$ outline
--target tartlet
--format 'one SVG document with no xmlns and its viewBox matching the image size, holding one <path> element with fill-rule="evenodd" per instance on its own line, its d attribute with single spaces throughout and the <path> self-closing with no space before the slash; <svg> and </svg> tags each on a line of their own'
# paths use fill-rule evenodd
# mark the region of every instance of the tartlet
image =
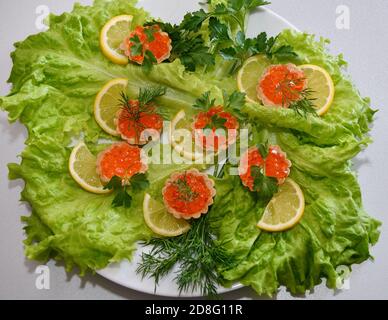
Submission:
<svg viewBox="0 0 388 320">
<path fill-rule="evenodd" d="M 168 212 L 175 216 L 176 218 L 189 220 L 193 218 L 195 219 L 200 218 L 202 214 L 206 214 L 213 203 L 213 199 L 216 194 L 215 185 L 213 180 L 209 178 L 207 174 L 199 172 L 197 169 L 191 169 L 187 171 L 174 173 L 166 182 L 162 191 L 164 204 Z"/>
</svg>

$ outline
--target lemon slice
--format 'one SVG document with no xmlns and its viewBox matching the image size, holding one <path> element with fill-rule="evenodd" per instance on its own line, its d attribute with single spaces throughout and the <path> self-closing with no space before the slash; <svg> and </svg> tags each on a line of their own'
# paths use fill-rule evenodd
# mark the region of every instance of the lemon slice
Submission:
<svg viewBox="0 0 388 320">
<path fill-rule="evenodd" d="M 121 15 L 115 17 L 108 21 L 102 29 L 100 35 L 100 46 L 102 51 L 105 56 L 113 62 L 117 64 L 124 65 L 128 64 L 128 57 L 124 55 L 120 47 L 121 44 L 124 40 L 129 34 L 133 16 L 129 15 Z"/>
<path fill-rule="evenodd" d="M 195 142 L 193 138 L 192 129 L 190 120 L 186 116 L 185 110 L 181 110 L 174 118 L 171 123 L 170 128 L 170 142 L 174 150 L 184 158 L 184 159 L 196 161 L 199 160 L 204 160 L 204 153 L 203 149 L 198 146 Z"/>
<path fill-rule="evenodd" d="M 266 231 L 275 232 L 285 231 L 295 226 L 300 221 L 303 216 L 305 207 L 305 201 L 303 193 L 298 184 L 289 178 L 280 187 L 278 193 L 274 195 L 274 196 L 267 206 L 262 217 L 257 226 L 261 229 Z"/>
<path fill-rule="evenodd" d="M 313 103 L 317 110 L 317 115 L 324 115 L 330 108 L 333 102 L 335 94 L 335 87 L 332 79 L 328 72 L 324 69 L 318 66 L 314 65 L 302 65 L 297 67 L 303 70 L 308 81 L 308 88 L 313 92 L 310 98 L 314 99 Z"/>
<path fill-rule="evenodd" d="M 69 161 L 69 169 L 70 173 L 73 178 L 81 187 L 87 191 L 98 194 L 105 194 L 110 192 L 110 190 L 104 190 L 104 187 L 97 173 L 96 168 L 97 159 L 89 150 L 85 144 L 81 142 L 73 149 Z"/>
<path fill-rule="evenodd" d="M 269 60 L 263 55 L 257 55 L 248 59 L 244 64 L 238 73 L 237 80 L 238 88 L 240 92 L 246 93 L 246 99 L 250 102 L 254 102 L 258 103 L 260 101 L 257 95 L 257 87 L 260 79 L 263 73 L 267 67 L 271 64 Z"/>
<path fill-rule="evenodd" d="M 173 237 L 181 235 L 185 233 L 190 229 L 190 225 L 187 221 L 183 219 L 179 219 L 175 218 L 172 214 L 168 213 L 166 209 L 163 204 L 152 199 L 150 195 L 146 194 L 144 198 L 143 207 L 144 218 L 146 223 L 151 230 L 157 234 L 162 236 L 169 237 Z"/>
<path fill-rule="evenodd" d="M 94 108 L 94 112 L 95 118 L 100 127 L 107 133 L 114 136 L 118 136 L 119 135 L 116 129 L 115 117 L 120 108 L 119 101 L 121 92 L 125 92 L 128 84 L 128 80 L 119 78 L 110 81 L 103 87 L 97 95 L 95 102 Z"/>
</svg>

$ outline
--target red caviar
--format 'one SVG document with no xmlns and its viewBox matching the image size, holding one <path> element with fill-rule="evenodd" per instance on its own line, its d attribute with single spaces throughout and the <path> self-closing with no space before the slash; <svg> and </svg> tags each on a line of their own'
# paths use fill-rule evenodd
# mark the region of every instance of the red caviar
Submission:
<svg viewBox="0 0 388 320">
<path fill-rule="evenodd" d="M 124 40 L 120 47 L 124 52 L 125 55 L 129 57 L 130 60 L 139 64 L 143 64 L 145 54 L 147 50 L 151 51 L 155 57 L 158 64 L 169 58 L 171 53 L 172 47 L 171 45 L 172 41 L 168 34 L 162 31 L 158 25 L 145 27 L 141 26 L 136 27 L 134 31 Z M 142 46 L 142 55 L 132 56 L 131 49 L 135 44 L 132 39 L 137 36 Z M 146 30 L 151 30 L 153 39 L 152 38 L 151 42 L 147 35 Z"/>
<path fill-rule="evenodd" d="M 281 107 L 289 107 L 291 103 L 300 100 L 302 92 L 307 88 L 307 81 L 304 72 L 298 68 L 293 64 L 285 64 L 283 65 L 273 65 L 268 67 L 261 78 L 257 87 L 258 97 L 266 106 Z"/>
<path fill-rule="evenodd" d="M 286 153 L 283 152 L 279 146 L 270 146 L 268 155 L 264 160 L 260 153 L 259 149 L 256 147 L 251 148 L 242 156 L 239 169 L 240 178 L 241 178 L 243 185 L 247 187 L 252 191 L 254 190 L 254 179 L 251 174 L 251 168 L 254 166 L 264 168 L 264 172 L 266 176 L 276 178 L 280 184 L 284 183 L 285 179 L 289 176 L 290 172 L 291 162 L 287 158 Z"/>
<path fill-rule="evenodd" d="M 138 100 L 128 100 L 128 106 L 119 110 L 115 120 L 117 128 L 116 130 L 120 133 L 121 137 L 129 143 L 135 145 L 143 145 L 149 142 L 149 138 L 152 137 L 156 139 L 159 137 L 163 127 L 163 118 L 156 113 L 156 107 L 152 104 L 145 105 L 141 108 Z"/>
<path fill-rule="evenodd" d="M 199 113 L 194 119 L 193 129 L 196 140 L 203 148 L 216 152 L 220 149 L 225 149 L 236 141 L 237 137 L 237 130 L 239 126 L 238 120 L 231 113 L 224 111 L 223 106 L 213 106 L 208 111 Z M 222 123 L 222 126 L 216 124 L 218 122 Z M 206 130 L 208 128 L 211 130 Z"/>
<path fill-rule="evenodd" d="M 165 206 L 169 212 L 177 218 L 189 219 L 194 218 L 198 218 L 203 214 L 207 213 L 209 206 L 213 204 L 213 199 L 216 194 L 216 191 L 214 187 L 214 181 L 209 178 L 205 173 L 201 173 L 196 169 L 192 169 L 187 171 L 173 174 L 166 183 L 163 189 L 163 198 Z"/>
<path fill-rule="evenodd" d="M 124 142 L 114 144 L 109 148 L 99 154 L 97 162 L 97 172 L 103 182 L 107 183 L 115 176 L 122 178 L 124 182 L 136 174 L 141 173 L 145 173 L 149 167 L 142 161 L 142 149 L 128 144 Z"/>
</svg>

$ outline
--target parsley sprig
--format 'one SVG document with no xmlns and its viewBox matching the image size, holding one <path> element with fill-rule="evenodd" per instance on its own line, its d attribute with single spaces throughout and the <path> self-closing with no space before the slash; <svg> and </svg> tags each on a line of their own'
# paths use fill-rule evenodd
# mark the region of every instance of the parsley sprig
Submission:
<svg viewBox="0 0 388 320">
<path fill-rule="evenodd" d="M 225 25 L 217 23 L 216 17 L 225 17 L 233 19 L 240 26 L 241 30 L 245 31 L 245 25 L 246 15 L 256 7 L 268 4 L 268 2 L 260 0 L 228 0 L 226 4 L 218 4 L 211 11 L 207 12 L 202 9 L 186 14 L 183 20 L 179 25 L 175 25 L 156 21 L 151 21 L 145 24 L 145 26 L 159 25 L 164 32 L 167 32 L 172 40 L 172 50 L 171 55 L 168 61 L 171 62 L 179 58 L 187 71 L 194 71 L 199 67 L 204 67 L 213 66 L 215 62 L 214 50 L 207 45 L 203 37 L 199 32 L 206 21 L 209 21 L 209 25 L 212 41 L 216 38 L 218 42 L 227 41 L 231 38 L 228 33 L 228 29 Z"/>
<path fill-rule="evenodd" d="M 149 50 L 144 48 L 144 44 L 141 41 L 138 35 L 135 35 L 129 39 L 132 44 L 130 51 L 131 51 L 131 56 L 135 57 L 138 56 L 144 56 L 142 64 L 143 70 L 147 73 L 149 73 L 157 62 L 157 60 L 154 54 Z M 154 40 L 154 35 L 157 30 L 153 27 L 155 26 L 149 26 L 148 28 L 144 29 L 148 41 L 151 42 Z"/>
<path fill-rule="evenodd" d="M 241 30 L 245 32 L 246 26 L 246 18 L 249 13 L 256 8 L 270 4 L 271 3 L 266 1 L 260 0 L 227 0 L 226 3 L 220 3 L 214 6 L 213 11 L 209 12 L 206 18 L 215 17 L 226 17 L 234 22 L 238 25 Z M 211 0 L 208 0 L 207 3 L 211 6 Z"/>
<path fill-rule="evenodd" d="M 150 185 L 148 180 L 145 174 L 137 174 L 127 181 L 123 181 L 123 179 L 115 175 L 104 188 L 106 190 L 113 190 L 116 194 L 112 202 L 112 207 L 121 207 L 130 208 L 132 203 L 133 193 L 140 192 L 146 190 Z"/>
<path fill-rule="evenodd" d="M 251 174 L 254 180 L 254 191 L 258 193 L 262 198 L 267 199 L 271 199 L 276 192 L 278 192 L 278 182 L 276 178 L 266 176 L 263 168 L 256 166 L 252 166 L 251 170 Z"/>
<path fill-rule="evenodd" d="M 244 105 L 246 101 L 245 98 L 247 94 L 236 91 L 233 92 L 229 95 L 227 91 L 223 90 L 223 106 L 225 110 L 229 111 L 239 119 L 242 120 L 244 117 L 241 112 L 241 110 Z M 211 99 L 211 92 L 209 91 L 203 94 L 202 96 L 197 99 L 193 105 L 193 108 L 198 109 L 203 111 L 207 111 L 216 104 L 216 99 Z"/>
<path fill-rule="evenodd" d="M 275 178 L 267 176 L 265 170 L 265 166 L 251 166 L 251 175 L 254 180 L 253 191 L 256 192 L 259 197 L 265 200 L 270 200 L 274 194 L 278 192 L 278 180 Z M 257 147 L 262 158 L 263 158 L 264 162 L 268 156 L 269 152 L 269 146 L 268 142 L 262 144 L 258 144 Z"/>
<path fill-rule="evenodd" d="M 239 70 L 245 61 L 253 55 L 262 54 L 266 55 L 269 59 L 273 59 L 275 57 L 280 60 L 288 59 L 297 57 L 297 55 L 289 45 L 285 45 L 278 47 L 275 46 L 278 37 L 272 37 L 268 38 L 267 34 L 264 32 L 260 34 L 255 38 L 246 38 L 245 32 L 239 31 L 234 39 L 230 38 L 232 45 L 219 51 L 220 54 L 224 59 L 232 62 L 232 66 L 230 70 L 230 74 L 233 74 Z M 223 23 L 218 21 L 219 25 Z"/>
<path fill-rule="evenodd" d="M 209 52 L 209 48 L 200 34 L 197 35 L 198 29 L 190 24 L 186 25 L 183 21 L 180 25 L 173 25 L 173 24 L 155 21 L 152 21 L 145 24 L 145 26 L 149 26 L 157 24 L 164 32 L 168 33 L 172 41 L 172 49 L 171 54 L 167 62 L 172 62 L 179 58 L 187 71 L 195 71 L 197 67 L 206 66 L 210 66 L 215 64 L 215 57 Z"/>
</svg>

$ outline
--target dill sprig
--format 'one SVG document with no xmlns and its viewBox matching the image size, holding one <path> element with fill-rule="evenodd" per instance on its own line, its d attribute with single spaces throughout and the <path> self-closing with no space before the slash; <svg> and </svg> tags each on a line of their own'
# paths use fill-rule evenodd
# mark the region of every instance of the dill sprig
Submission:
<svg viewBox="0 0 388 320">
<path fill-rule="evenodd" d="M 150 87 L 140 88 L 137 101 L 138 105 L 134 104 L 126 93 L 122 91 L 120 94 L 119 104 L 126 112 L 121 113 L 121 119 L 130 119 L 136 123 L 135 127 L 136 135 L 135 139 L 138 140 L 140 135 L 142 131 L 146 129 L 145 125 L 140 122 L 142 115 L 147 114 L 159 114 L 160 109 L 156 108 L 154 101 L 157 98 L 162 96 L 166 94 L 168 88 L 161 86 L 148 86 Z"/>
<path fill-rule="evenodd" d="M 138 97 L 139 103 L 141 107 L 145 106 L 151 102 L 152 102 L 157 98 L 162 96 L 166 94 L 167 90 L 167 88 L 163 86 L 152 86 L 144 88 L 140 88 Z"/>
<path fill-rule="evenodd" d="M 144 244 L 152 247 L 151 252 L 142 254 L 141 261 L 137 269 L 137 273 L 141 274 L 143 278 L 148 277 L 154 278 L 155 282 L 155 290 L 161 279 L 172 271 L 173 267 L 177 264 L 178 270 L 176 273 L 176 281 L 180 292 L 189 292 L 200 291 L 202 295 L 211 298 L 217 298 L 217 286 L 221 284 L 221 280 L 217 270 L 217 265 L 232 266 L 235 262 L 234 257 L 227 253 L 223 246 L 217 243 L 211 232 L 208 219 L 208 214 L 197 220 L 193 221 L 191 228 L 186 234 L 173 238 L 153 238 Z"/>
<path fill-rule="evenodd" d="M 189 184 L 188 185 L 187 176 L 187 172 L 185 172 L 184 176 L 175 181 L 174 184 L 178 189 L 180 193 L 179 201 L 180 200 L 186 202 L 190 202 L 197 198 L 199 195 L 197 192 L 193 191 Z"/>
<path fill-rule="evenodd" d="M 292 87 L 301 85 L 306 79 L 304 78 L 294 79 L 290 79 L 286 77 L 286 79 L 280 82 L 277 91 L 282 93 L 283 100 L 282 103 L 283 107 L 287 107 L 294 111 L 298 114 L 303 117 L 307 117 L 307 113 L 316 116 L 317 116 L 316 107 L 315 109 L 314 102 L 316 99 L 311 97 L 314 91 L 309 88 L 306 88 L 301 91 L 295 89 Z M 298 97 L 297 101 L 294 97 Z"/>
<path fill-rule="evenodd" d="M 306 87 L 300 94 L 301 99 L 298 100 L 291 103 L 290 102 L 289 108 L 293 110 L 298 114 L 303 117 L 307 117 L 307 114 L 310 114 L 314 116 L 318 116 L 314 103 L 316 99 L 312 98 L 311 97 L 314 92 L 310 89 Z"/>
</svg>

